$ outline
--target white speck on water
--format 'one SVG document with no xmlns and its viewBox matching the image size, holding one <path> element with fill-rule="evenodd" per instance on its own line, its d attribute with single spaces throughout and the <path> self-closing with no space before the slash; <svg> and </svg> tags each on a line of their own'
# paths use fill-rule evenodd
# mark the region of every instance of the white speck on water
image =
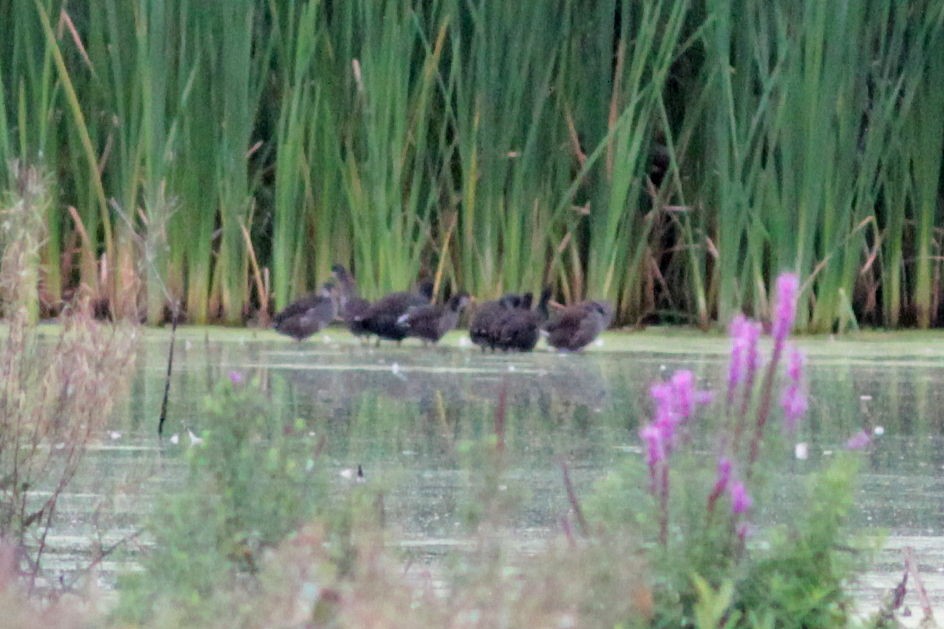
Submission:
<svg viewBox="0 0 944 629">
<path fill-rule="evenodd" d="M 400 372 L 400 368 L 400 367 L 398 363 L 396 362 L 392 363 L 391 368 L 392 373 L 397 374 L 401 373 Z"/>
<path fill-rule="evenodd" d="M 804 460 L 808 459 L 809 453 L 808 442 L 799 442 L 795 444 L 795 458 L 799 460 Z"/>
<path fill-rule="evenodd" d="M 190 441 L 191 445 L 194 446 L 203 444 L 203 439 L 195 434 L 192 430 L 188 428 L 187 431 Z"/>
<path fill-rule="evenodd" d="M 883 426 L 875 426 L 873 430 L 873 434 L 877 436 L 881 436 L 885 434 L 885 430 Z"/>
<path fill-rule="evenodd" d="M 661 364 L 659 367 L 660 371 L 665 371 L 667 370 L 667 366 L 665 364 Z"/>
<path fill-rule="evenodd" d="M 110 431 L 109 434 L 110 439 L 115 440 L 120 439 L 122 435 L 121 434 L 120 432 L 116 431 Z"/>
<path fill-rule="evenodd" d="M 509 364 L 507 369 L 509 372 L 513 372 L 517 370 L 516 369 L 515 365 Z"/>
<path fill-rule="evenodd" d="M 870 401 L 873 399 L 871 395 L 865 394 L 859 396 L 860 401 Z"/>
<path fill-rule="evenodd" d="M 304 582 L 299 592 L 299 598 L 304 602 L 310 604 L 314 603 L 318 598 L 320 590 L 316 584 L 309 582 Z"/>
</svg>

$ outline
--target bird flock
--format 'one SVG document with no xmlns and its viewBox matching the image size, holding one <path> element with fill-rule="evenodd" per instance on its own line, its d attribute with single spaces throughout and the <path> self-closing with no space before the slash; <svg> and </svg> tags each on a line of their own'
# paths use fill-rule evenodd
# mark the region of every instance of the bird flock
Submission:
<svg viewBox="0 0 944 629">
<path fill-rule="evenodd" d="M 352 334 L 363 339 L 391 340 L 399 343 L 408 336 L 420 339 L 424 345 L 435 344 L 448 332 L 457 326 L 461 314 L 474 301 L 467 292 L 459 292 L 442 304 L 433 304 L 433 282 L 421 281 L 413 291 L 391 293 L 373 302 L 360 297 L 354 278 L 343 265 L 335 264 L 332 269 L 334 279 L 323 284 L 319 291 L 295 301 L 274 316 L 272 325 L 276 331 L 300 341 L 320 331 L 336 319 L 340 319 Z M 502 295 L 500 299 L 477 304 L 469 322 L 469 335 L 472 342 L 483 350 L 524 352 L 533 351 L 542 335 L 549 346 L 562 351 L 579 351 L 590 343 L 612 323 L 614 311 L 609 302 L 589 300 L 555 310 L 552 314 L 549 308 L 551 291 L 546 287 L 535 305 L 532 293 Z"/>
</svg>

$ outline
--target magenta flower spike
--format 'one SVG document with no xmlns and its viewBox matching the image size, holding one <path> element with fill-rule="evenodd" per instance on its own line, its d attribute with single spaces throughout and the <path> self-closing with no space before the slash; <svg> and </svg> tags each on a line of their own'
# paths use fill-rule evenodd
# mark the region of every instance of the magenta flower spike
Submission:
<svg viewBox="0 0 944 629">
<path fill-rule="evenodd" d="M 794 431 L 799 421 L 805 414 L 808 408 L 808 400 L 803 381 L 804 366 L 805 358 L 802 352 L 795 347 L 791 347 L 786 368 L 788 381 L 782 393 L 780 402 L 783 410 L 785 427 L 789 433 Z"/>
<path fill-rule="evenodd" d="M 760 361 L 758 349 L 758 344 L 762 330 L 760 323 L 751 320 L 747 320 L 742 331 L 742 342 L 745 347 L 745 381 L 749 384 L 753 382 L 756 373 L 760 365 Z"/>
<path fill-rule="evenodd" d="M 871 438 L 865 430 L 861 430 L 848 439 L 845 445 L 846 449 L 851 450 L 862 450 L 868 447 L 871 443 Z"/>
<path fill-rule="evenodd" d="M 670 407 L 674 420 L 678 423 L 684 422 L 693 416 L 697 405 L 703 405 L 711 401 L 712 395 L 710 391 L 696 389 L 696 379 L 694 373 L 688 370 L 679 370 L 674 373 L 669 384 L 668 394 Z"/>
<path fill-rule="evenodd" d="M 654 405 L 654 421 L 659 424 L 668 423 L 673 423 L 676 421 L 673 401 L 673 387 L 668 383 L 658 382 L 651 386 L 649 392 Z"/>
<path fill-rule="evenodd" d="M 245 379 L 242 373 L 235 370 L 233 370 L 228 373 L 229 381 L 235 386 L 241 385 Z"/>
<path fill-rule="evenodd" d="M 805 363 L 805 356 L 802 351 L 795 347 L 791 347 L 787 365 L 787 374 L 790 381 L 798 383 L 801 381 L 803 376 Z"/>
<path fill-rule="evenodd" d="M 772 324 L 772 335 L 777 346 L 781 347 L 792 329 L 795 318 L 797 302 L 799 291 L 799 277 L 793 273 L 784 273 L 777 278 L 776 287 L 776 297 L 774 314 Z"/>
<path fill-rule="evenodd" d="M 686 419 L 691 417 L 694 411 L 695 402 L 694 398 L 695 388 L 695 377 L 692 371 L 686 370 L 679 370 L 674 373 L 671 379 L 671 385 L 674 396 L 673 403 L 674 408 L 680 419 Z"/>
<path fill-rule="evenodd" d="M 739 479 L 730 485 L 730 490 L 732 506 L 732 513 L 737 515 L 746 513 L 752 506 L 752 499 L 743 483 Z"/>
<path fill-rule="evenodd" d="M 716 487 L 721 489 L 719 493 L 724 491 L 727 487 L 731 475 L 732 465 L 731 461 L 726 457 L 721 457 L 718 462 L 717 471 L 717 478 Z"/>
<path fill-rule="evenodd" d="M 746 357 L 746 348 L 743 342 L 742 334 L 747 320 L 742 314 L 738 314 L 732 321 L 729 327 L 729 334 L 732 340 L 732 346 L 728 372 L 727 385 L 727 400 L 729 404 L 733 401 L 735 391 L 738 385 L 744 380 Z"/>
<path fill-rule="evenodd" d="M 726 457 L 721 457 L 718 462 L 716 482 L 709 496 L 707 509 L 710 514 L 714 509 L 714 505 L 721 496 L 727 490 L 731 475 L 732 465 L 731 461 Z"/>
<path fill-rule="evenodd" d="M 760 324 L 749 319 L 742 314 L 738 314 L 731 323 L 729 331 L 732 342 L 731 358 L 729 366 L 727 388 L 727 399 L 729 404 L 733 402 L 738 385 L 745 383 L 749 388 L 754 380 L 759 364 L 758 342 L 762 331 Z"/>
<path fill-rule="evenodd" d="M 651 471 L 657 465 L 665 460 L 666 456 L 665 444 L 663 438 L 662 432 L 655 424 L 649 424 L 641 429 L 640 436 L 645 443 L 647 448 L 647 463 Z"/>
</svg>

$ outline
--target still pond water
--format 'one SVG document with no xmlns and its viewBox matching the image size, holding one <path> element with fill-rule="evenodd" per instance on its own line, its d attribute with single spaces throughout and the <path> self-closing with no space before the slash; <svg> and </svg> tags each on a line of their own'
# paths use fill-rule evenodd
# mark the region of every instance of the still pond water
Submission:
<svg viewBox="0 0 944 629">
<path fill-rule="evenodd" d="M 629 457 L 641 457 L 637 433 L 648 412 L 647 386 L 681 367 L 694 370 L 704 386 L 713 387 L 725 377 L 727 339 L 680 330 L 607 335 L 582 355 L 562 355 L 541 351 L 526 355 L 481 354 L 456 332 L 442 348 L 424 349 L 407 341 L 403 347 L 363 347 L 340 329 L 298 345 L 267 331 L 181 329 L 178 334 L 167 426 L 163 443 L 155 435 L 166 364 L 167 332 L 148 330 L 141 348 L 129 402 L 120 408 L 61 506 L 50 559 L 64 572 L 83 562 L 93 533 L 107 545 L 137 531 L 153 495 L 175 489 L 184 478 L 188 431 L 200 434 L 202 399 L 218 380 L 235 370 L 259 382 L 270 396 L 272 416 L 302 420 L 324 441 L 325 453 L 339 478 L 360 464 L 369 479 L 391 479 L 387 518 L 401 531 L 403 547 L 422 557 L 434 557 L 462 543 L 459 507 L 466 482 L 461 460 L 461 445 L 490 435 L 499 391 L 507 389 L 506 449 L 512 462 L 508 479 L 528 489 L 515 523 L 523 541 L 535 541 L 554 533 L 568 506 L 558 462 L 568 461 L 579 493 Z M 799 342 L 808 354 L 812 406 L 795 440 L 808 443 L 809 457 L 801 461 L 786 452 L 774 488 L 789 500 L 790 490 L 862 428 L 877 433 L 860 480 L 853 524 L 869 535 L 885 535 L 884 549 L 857 586 L 857 595 L 867 608 L 900 579 L 903 547 L 914 547 L 931 600 L 940 614 L 944 608 L 944 337 L 905 334 L 893 336 L 867 335 L 851 339 L 806 339 Z M 113 555 L 102 565 L 101 579 L 107 587 L 118 571 L 135 568 L 126 553 Z M 907 602 L 918 614 L 919 602 L 909 593 Z M 146 546 L 146 539 L 128 544 Z"/>
</svg>

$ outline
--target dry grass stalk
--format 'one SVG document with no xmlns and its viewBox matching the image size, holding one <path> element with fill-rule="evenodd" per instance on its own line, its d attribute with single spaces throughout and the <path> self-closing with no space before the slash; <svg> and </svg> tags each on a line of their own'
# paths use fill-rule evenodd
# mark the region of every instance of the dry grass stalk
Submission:
<svg viewBox="0 0 944 629">
<path fill-rule="evenodd" d="M 13 226 L 3 225 L 7 233 L 17 230 L 17 237 L 7 241 L 0 264 L 0 286 L 8 325 L 5 338 L 0 343 L 0 538 L 17 549 L 17 568 L 26 576 L 28 589 L 35 587 L 48 534 L 55 515 L 57 502 L 75 475 L 90 444 L 101 436 L 113 405 L 126 392 L 135 353 L 136 331 L 132 326 L 101 324 L 93 320 L 87 307 L 76 307 L 64 314 L 57 341 L 45 342 L 31 323 L 30 306 L 36 290 L 35 262 L 41 241 L 41 204 L 35 201 L 47 197 L 42 179 L 34 168 L 17 168 L 18 187 L 3 213 Z"/>
</svg>

